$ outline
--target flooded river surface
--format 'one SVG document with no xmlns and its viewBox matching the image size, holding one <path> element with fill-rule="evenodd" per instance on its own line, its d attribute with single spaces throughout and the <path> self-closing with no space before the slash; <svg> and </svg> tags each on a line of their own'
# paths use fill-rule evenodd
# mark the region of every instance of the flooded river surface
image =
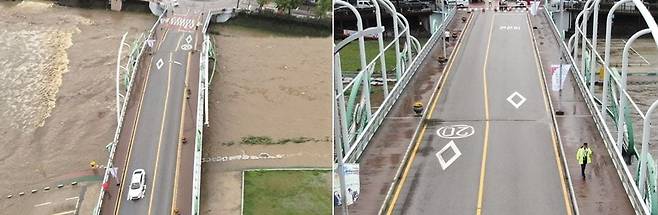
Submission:
<svg viewBox="0 0 658 215">
<path fill-rule="evenodd" d="M 0 179 L 0 195 L 16 192 L 81 176 L 93 174 L 89 170 L 89 162 L 93 160 L 103 163 L 108 159 L 104 147 L 111 142 L 116 124 L 114 105 L 114 76 L 116 56 L 121 34 L 127 31 L 132 39 L 149 28 L 157 17 L 144 13 L 119 13 L 102 10 L 83 9 L 58 6 L 49 1 L 25 1 L 21 2 L 0 2 L 0 56 L 0 103 L 0 133 Z"/>
</svg>

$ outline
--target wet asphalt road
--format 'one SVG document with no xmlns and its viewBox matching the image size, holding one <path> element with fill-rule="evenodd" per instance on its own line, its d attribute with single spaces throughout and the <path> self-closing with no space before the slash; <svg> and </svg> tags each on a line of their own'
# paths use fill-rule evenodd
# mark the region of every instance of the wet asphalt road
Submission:
<svg viewBox="0 0 658 215">
<path fill-rule="evenodd" d="M 402 177 L 403 183 L 394 191 L 392 213 L 397 214 L 481 214 L 569 214 L 565 187 L 561 179 L 556 146 L 551 118 L 533 45 L 526 12 L 493 13 L 495 12 L 476 13 L 470 22 L 465 36 L 454 61 L 449 67 L 446 81 L 438 94 L 438 100 L 431 113 L 430 119 L 423 136 L 413 150 L 407 171 Z M 453 137 L 458 134 L 466 137 L 459 138 L 444 138 L 437 134 L 438 129 L 456 125 L 472 126 L 472 136 L 468 129 L 442 130 L 443 136 Z M 443 169 L 436 154 L 443 149 L 447 149 L 440 155 L 447 162 L 456 155 L 455 148 L 462 154 Z M 516 107 L 506 100 L 516 92 L 527 100 Z M 519 105 L 521 97 L 516 96 L 511 99 Z M 454 147 L 447 147 L 454 140 Z"/>
<path fill-rule="evenodd" d="M 143 92 L 143 99 L 139 103 L 136 125 L 130 139 L 127 165 L 122 181 L 117 207 L 114 214 L 172 214 L 176 189 L 175 183 L 177 175 L 178 152 L 180 139 L 182 132 L 183 113 L 189 108 L 188 101 L 185 97 L 190 71 L 190 67 L 198 68 L 198 58 L 191 58 L 191 51 L 200 38 L 199 32 L 185 25 L 186 21 L 173 21 L 171 22 L 165 21 L 158 28 L 162 27 L 157 34 L 152 54 L 148 68 L 143 68 L 147 73 L 146 88 Z M 128 188 L 132 173 L 136 169 L 146 169 L 146 192 L 144 198 L 136 201 L 127 200 Z M 200 16 L 177 15 L 171 17 L 179 20 L 200 20 Z"/>
</svg>

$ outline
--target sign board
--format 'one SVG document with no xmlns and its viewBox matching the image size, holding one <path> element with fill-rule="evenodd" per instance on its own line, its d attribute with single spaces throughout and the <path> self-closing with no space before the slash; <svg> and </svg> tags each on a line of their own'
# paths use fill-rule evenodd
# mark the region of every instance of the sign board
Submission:
<svg viewBox="0 0 658 215">
<path fill-rule="evenodd" d="M 359 197 L 360 190 L 359 175 L 359 164 L 355 163 L 344 163 L 345 174 L 344 172 L 346 187 L 346 192 L 347 198 L 345 198 L 348 205 L 353 204 Z M 342 196 L 340 180 L 337 167 L 335 168 L 334 175 L 333 194 L 334 206 L 340 206 L 343 201 L 344 197 Z"/>
<path fill-rule="evenodd" d="M 559 91 L 563 88 L 564 82 L 571 67 L 571 64 L 562 64 L 561 67 L 558 63 L 557 65 L 551 65 L 550 69 L 551 73 L 552 81 L 552 85 L 551 87 L 552 91 Z"/>
<path fill-rule="evenodd" d="M 155 39 L 147 39 L 146 42 L 149 47 L 152 48 L 154 47 Z"/>
<path fill-rule="evenodd" d="M 537 13 L 539 9 L 539 3 L 541 2 L 537 1 L 532 1 L 530 4 L 530 9 L 531 15 L 535 16 Z"/>
<path fill-rule="evenodd" d="M 377 33 L 367 33 L 363 36 L 368 39 L 377 39 L 379 38 Z M 351 30 L 344 29 L 343 31 L 343 35 L 346 37 L 347 37 L 353 34 L 355 34 L 359 31 Z"/>
</svg>

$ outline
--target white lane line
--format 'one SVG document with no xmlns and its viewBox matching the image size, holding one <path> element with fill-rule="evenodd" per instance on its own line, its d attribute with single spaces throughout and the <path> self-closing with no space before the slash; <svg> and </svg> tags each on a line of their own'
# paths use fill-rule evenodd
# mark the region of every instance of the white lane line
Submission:
<svg viewBox="0 0 658 215">
<path fill-rule="evenodd" d="M 73 214 L 77 211 L 75 210 L 70 210 L 72 211 L 68 211 L 52 214 L 53 215 L 60 215 Z"/>
<path fill-rule="evenodd" d="M 76 200 L 80 198 L 78 197 L 71 197 L 64 199 L 67 201 L 72 200 Z"/>
<path fill-rule="evenodd" d="M 47 202 L 43 203 L 34 205 L 34 207 L 39 207 L 52 204 L 52 202 Z"/>
</svg>

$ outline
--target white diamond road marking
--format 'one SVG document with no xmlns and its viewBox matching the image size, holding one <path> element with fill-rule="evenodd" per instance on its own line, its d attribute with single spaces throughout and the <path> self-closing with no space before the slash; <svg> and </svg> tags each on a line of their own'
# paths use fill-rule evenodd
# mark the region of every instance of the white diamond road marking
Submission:
<svg viewBox="0 0 658 215">
<path fill-rule="evenodd" d="M 156 62 L 156 66 L 158 70 L 162 68 L 160 67 L 162 67 L 164 63 L 162 59 L 161 58 Z"/>
<path fill-rule="evenodd" d="M 527 99 L 519 93 L 517 92 L 515 92 L 509 96 L 506 100 L 516 108 L 518 109 L 521 105 L 522 106 Z M 518 101 L 515 101 L 515 98 L 518 98 Z"/>
<path fill-rule="evenodd" d="M 191 35 L 188 35 L 186 39 L 185 39 L 188 44 L 191 43 L 192 39 Z"/>
<path fill-rule="evenodd" d="M 455 141 L 450 141 L 447 145 L 443 147 L 440 151 L 436 153 L 436 157 L 438 158 L 440 165 L 443 170 L 447 169 L 457 158 L 461 156 L 461 153 L 454 142 Z M 454 153 L 454 155 L 446 161 L 442 156 L 442 153 L 449 149 L 453 149 L 452 150 Z"/>
</svg>

